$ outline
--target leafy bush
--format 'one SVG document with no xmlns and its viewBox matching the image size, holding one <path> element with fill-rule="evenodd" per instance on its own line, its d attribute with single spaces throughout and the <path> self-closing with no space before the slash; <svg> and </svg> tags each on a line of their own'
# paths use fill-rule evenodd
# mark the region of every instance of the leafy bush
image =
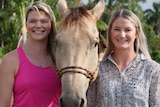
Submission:
<svg viewBox="0 0 160 107">
<path fill-rule="evenodd" d="M 145 23 L 143 24 L 144 28 L 146 37 L 147 37 L 148 43 L 149 52 L 150 52 L 152 59 L 153 59 L 158 62 L 160 63 L 160 37 L 157 35 L 155 33 L 152 26 L 149 25 Z"/>
</svg>

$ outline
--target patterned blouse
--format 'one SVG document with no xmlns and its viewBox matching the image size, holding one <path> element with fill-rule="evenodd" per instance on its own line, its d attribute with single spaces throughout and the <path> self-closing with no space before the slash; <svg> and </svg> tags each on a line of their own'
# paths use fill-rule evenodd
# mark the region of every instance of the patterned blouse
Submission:
<svg viewBox="0 0 160 107">
<path fill-rule="evenodd" d="M 119 71 L 117 65 L 112 58 L 110 54 L 106 59 L 101 61 L 99 70 L 99 74 L 96 80 L 89 88 L 87 94 L 87 98 L 88 102 L 87 107 L 160 107 L 160 64 L 150 59 L 148 59 L 142 54 L 138 54 L 137 56 L 123 71 Z"/>
</svg>

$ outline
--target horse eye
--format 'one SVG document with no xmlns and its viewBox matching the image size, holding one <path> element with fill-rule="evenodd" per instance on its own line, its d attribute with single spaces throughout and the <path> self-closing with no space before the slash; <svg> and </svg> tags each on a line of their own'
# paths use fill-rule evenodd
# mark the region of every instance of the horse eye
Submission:
<svg viewBox="0 0 160 107">
<path fill-rule="evenodd" d="M 57 40 L 54 40 L 54 44 L 57 45 Z"/>
<path fill-rule="evenodd" d="M 95 44 L 95 47 L 97 47 L 99 43 L 97 41 Z"/>
</svg>

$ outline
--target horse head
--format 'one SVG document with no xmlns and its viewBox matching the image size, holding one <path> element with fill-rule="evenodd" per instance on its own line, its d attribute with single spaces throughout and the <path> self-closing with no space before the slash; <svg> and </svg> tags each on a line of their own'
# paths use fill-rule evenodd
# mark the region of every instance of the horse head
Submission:
<svg viewBox="0 0 160 107">
<path fill-rule="evenodd" d="M 67 4 L 65 0 L 59 0 L 57 6 L 59 14 L 61 19 L 61 23 L 58 29 L 57 34 L 55 38 L 54 44 L 55 44 L 54 54 L 58 75 L 61 80 L 62 84 L 62 92 L 60 102 L 61 107 L 86 107 L 87 100 L 86 99 L 86 92 L 88 88 L 90 83 L 91 83 L 96 79 L 98 72 L 99 61 L 98 46 L 100 41 L 98 29 L 97 30 L 96 23 L 97 21 L 101 16 L 104 10 L 105 4 L 104 0 L 100 0 L 92 9 L 87 9 L 83 7 L 78 7 L 68 8 Z"/>
</svg>

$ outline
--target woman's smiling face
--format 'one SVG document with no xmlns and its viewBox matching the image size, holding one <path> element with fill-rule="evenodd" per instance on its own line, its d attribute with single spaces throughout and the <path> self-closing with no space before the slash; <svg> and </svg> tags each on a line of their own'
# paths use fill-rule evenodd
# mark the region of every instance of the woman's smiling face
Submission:
<svg viewBox="0 0 160 107">
<path fill-rule="evenodd" d="M 39 12 L 35 10 L 31 10 L 28 14 L 26 24 L 28 35 L 33 39 L 41 40 L 42 39 L 47 38 L 50 32 L 51 28 L 51 21 L 49 17 L 45 12 L 40 10 Z"/>
<path fill-rule="evenodd" d="M 119 18 L 115 20 L 112 24 L 111 33 L 111 39 L 113 43 L 114 47 L 114 49 L 123 50 L 129 49 L 130 51 L 130 49 L 134 51 L 134 42 L 137 36 L 136 32 L 136 28 L 134 24 L 129 20 L 122 17 L 119 17 Z"/>
</svg>

